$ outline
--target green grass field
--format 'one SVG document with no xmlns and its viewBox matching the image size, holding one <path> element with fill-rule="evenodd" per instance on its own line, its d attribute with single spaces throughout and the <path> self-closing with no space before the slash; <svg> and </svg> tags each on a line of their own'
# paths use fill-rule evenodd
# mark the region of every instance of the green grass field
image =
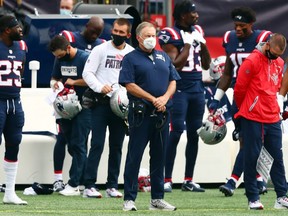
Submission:
<svg viewBox="0 0 288 216">
<path fill-rule="evenodd" d="M 218 216 L 228 215 L 235 216 L 258 215 L 288 216 L 288 210 L 276 210 L 273 208 L 275 200 L 275 193 L 273 190 L 269 190 L 268 194 L 262 195 L 261 200 L 265 208 L 263 211 L 247 210 L 247 200 L 244 194 L 244 188 L 236 189 L 234 196 L 230 197 L 225 197 L 216 189 L 206 189 L 205 193 L 182 192 L 180 189 L 173 189 L 173 193 L 165 193 L 165 200 L 178 207 L 177 210 L 173 212 L 153 211 L 148 211 L 150 197 L 150 193 L 138 193 L 136 204 L 138 211 L 136 212 L 124 212 L 122 209 L 123 199 L 102 198 L 100 199 L 82 198 L 82 196 L 76 197 L 66 197 L 62 196 L 57 193 L 50 195 L 24 196 L 21 191 L 17 191 L 17 194 L 22 198 L 28 202 L 28 206 L 20 206 L 0 204 L 0 215 L 17 215 L 69 215 L 73 216 L 84 215 L 86 216 L 91 215 L 96 216 L 109 215 L 113 216 L 132 215 L 151 215 L 164 216 L 168 215 L 179 216 L 187 215 L 207 216 L 205 215 Z M 0 199 L 5 195 L 1 192 Z M 99 191 L 104 194 L 103 190 Z"/>
</svg>

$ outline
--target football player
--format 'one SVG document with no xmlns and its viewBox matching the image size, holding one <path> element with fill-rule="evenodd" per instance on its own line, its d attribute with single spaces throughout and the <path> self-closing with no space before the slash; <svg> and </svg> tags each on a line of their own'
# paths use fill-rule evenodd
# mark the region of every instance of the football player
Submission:
<svg viewBox="0 0 288 216">
<path fill-rule="evenodd" d="M 1 91 L 0 92 L 0 144 L 3 133 L 5 140 L 5 151 L 3 164 L 6 181 L 6 185 L 5 194 L 3 200 L 3 204 L 27 205 L 27 202 L 18 197 L 15 192 L 15 184 L 18 165 L 18 157 L 19 147 L 22 137 L 22 129 L 24 125 L 24 113 L 22 107 L 20 96 L 21 85 L 21 76 L 23 74 L 27 48 L 25 42 L 21 40 L 23 36 L 21 27 L 15 17 L 9 15 L 5 15 L 0 18 L 0 62 L 1 67 L 0 84 Z"/>
<path fill-rule="evenodd" d="M 214 98 L 209 107 L 210 112 L 214 113 L 219 106 L 219 102 L 229 87 L 234 88 L 236 81 L 239 67 L 245 59 L 255 48 L 259 42 L 267 41 L 269 39 L 271 32 L 263 30 L 254 30 L 253 25 L 256 20 L 255 12 L 251 8 L 245 7 L 240 7 L 232 10 L 231 17 L 234 23 L 234 30 L 228 31 L 224 34 L 223 43 L 226 53 L 226 59 L 224 72 L 219 82 Z M 239 140 L 240 144 L 240 148 L 234 166 L 231 177 L 226 184 L 219 187 L 220 191 L 226 195 L 224 196 L 232 196 L 236 187 L 236 183 L 239 179 L 242 173 L 244 168 L 243 151 L 242 147 L 243 141 L 241 135 L 240 124 L 233 118 L 235 129 L 232 134 L 235 141 Z M 263 194 L 267 192 L 265 185 L 261 176 L 257 175 L 257 181 L 259 189 L 259 193 Z M 233 99 L 232 112 L 233 116 L 238 110 Z"/>
<path fill-rule="evenodd" d="M 205 43 L 203 30 L 200 26 L 196 24 L 199 18 L 195 5 L 189 0 L 184 1 L 179 1 L 175 6 L 173 14 L 175 22 L 175 26 L 171 28 L 167 27 L 163 28 L 159 34 L 159 42 L 161 47 L 170 57 L 181 78 L 177 83 L 177 89 L 173 97 L 173 110 L 171 114 L 171 128 L 166 157 L 165 170 L 165 182 L 164 187 L 166 192 L 172 191 L 172 174 L 177 146 L 184 129 L 187 130 L 186 160 L 184 181 L 182 187 L 182 191 L 201 192 L 206 191 L 193 181 L 194 168 L 198 152 L 198 145 L 199 137 L 196 130 L 201 127 L 205 106 L 204 85 L 202 79 L 202 69 L 209 70 L 211 60 L 209 52 Z"/>
</svg>

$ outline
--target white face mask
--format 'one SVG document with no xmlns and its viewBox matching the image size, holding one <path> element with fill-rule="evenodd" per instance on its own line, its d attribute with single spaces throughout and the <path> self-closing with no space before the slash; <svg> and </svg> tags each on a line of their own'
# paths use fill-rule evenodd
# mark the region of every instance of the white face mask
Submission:
<svg viewBox="0 0 288 216">
<path fill-rule="evenodd" d="M 156 45 L 156 38 L 154 37 L 149 37 L 143 40 L 143 46 L 148 50 L 154 49 Z"/>
<path fill-rule="evenodd" d="M 60 9 L 60 14 L 63 15 L 70 15 L 71 14 L 71 10 L 65 9 Z"/>
</svg>

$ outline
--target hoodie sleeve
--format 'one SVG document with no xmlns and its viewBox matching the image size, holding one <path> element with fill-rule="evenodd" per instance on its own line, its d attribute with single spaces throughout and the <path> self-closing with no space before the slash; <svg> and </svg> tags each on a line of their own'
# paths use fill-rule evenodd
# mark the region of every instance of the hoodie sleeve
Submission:
<svg viewBox="0 0 288 216">
<path fill-rule="evenodd" d="M 242 64 L 239 69 L 238 74 L 236 81 L 236 83 L 234 89 L 234 99 L 238 108 L 240 109 L 242 103 L 250 86 L 251 79 L 253 75 L 253 63 L 250 59 L 246 59 Z"/>
</svg>

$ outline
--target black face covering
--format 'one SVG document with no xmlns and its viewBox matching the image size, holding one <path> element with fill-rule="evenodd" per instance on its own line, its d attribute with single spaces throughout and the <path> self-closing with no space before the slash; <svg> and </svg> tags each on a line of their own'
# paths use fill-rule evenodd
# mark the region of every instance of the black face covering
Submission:
<svg viewBox="0 0 288 216">
<path fill-rule="evenodd" d="M 126 36 L 122 36 L 114 34 L 111 34 L 111 38 L 113 42 L 116 46 L 119 46 L 124 43 L 124 41 L 128 38 Z"/>
<path fill-rule="evenodd" d="M 270 52 L 270 48 L 269 50 L 266 50 L 266 54 L 269 59 L 274 60 L 278 58 L 278 56 L 276 56 Z"/>
<path fill-rule="evenodd" d="M 69 61 L 70 59 L 70 53 L 67 52 L 66 55 L 58 59 L 60 61 Z"/>
</svg>

